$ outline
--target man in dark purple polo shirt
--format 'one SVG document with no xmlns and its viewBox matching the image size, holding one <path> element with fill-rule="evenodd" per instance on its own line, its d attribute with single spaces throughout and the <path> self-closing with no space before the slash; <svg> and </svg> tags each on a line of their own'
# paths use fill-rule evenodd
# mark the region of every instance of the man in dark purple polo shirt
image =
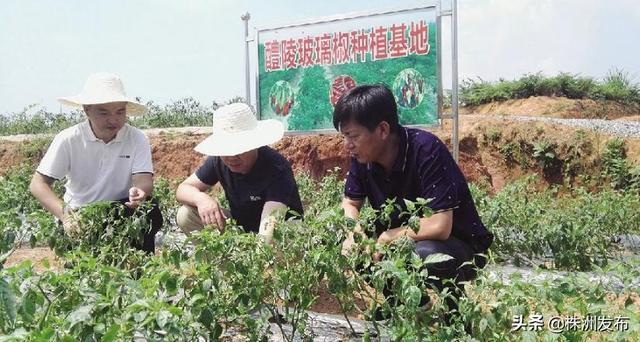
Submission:
<svg viewBox="0 0 640 342">
<path fill-rule="evenodd" d="M 346 216 L 356 219 L 366 198 L 374 209 L 379 209 L 390 198 L 403 209 L 392 212 L 389 222 L 376 221 L 377 244 L 387 244 L 406 235 L 416 241 L 416 253 L 423 258 L 436 253 L 448 254 L 455 259 L 434 264 L 427 266 L 429 275 L 438 277 L 440 281 L 430 281 L 439 289 L 443 288 L 443 279 L 452 279 L 456 282 L 469 280 L 475 278 L 475 270 L 470 266 L 459 267 L 465 262 L 474 261 L 482 268 L 486 262 L 485 258 L 476 254 L 487 252 L 494 236 L 485 228 L 478 215 L 465 178 L 446 147 L 435 135 L 422 130 L 403 127 L 398 122 L 397 106 L 391 91 L 383 85 L 362 85 L 351 90 L 340 98 L 335 107 L 333 115 L 334 126 L 344 136 L 346 147 L 353 157 L 347 178 L 342 206 Z M 400 217 L 400 213 L 407 210 L 403 199 L 414 201 L 418 198 L 430 199 L 428 205 L 433 212 L 433 216 L 420 218 L 420 229 L 416 232 L 407 226 L 407 215 Z M 346 253 L 353 243 L 353 234 L 343 243 L 343 249 Z M 448 305 L 455 307 L 455 301 L 449 301 Z"/>
</svg>

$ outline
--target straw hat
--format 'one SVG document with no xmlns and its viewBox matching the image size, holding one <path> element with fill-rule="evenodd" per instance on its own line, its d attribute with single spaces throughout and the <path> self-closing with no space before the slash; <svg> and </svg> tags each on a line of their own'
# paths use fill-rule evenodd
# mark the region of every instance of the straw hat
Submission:
<svg viewBox="0 0 640 342">
<path fill-rule="evenodd" d="M 58 98 L 59 102 L 70 107 L 80 108 L 84 105 L 102 104 L 116 102 L 127 102 L 126 110 L 128 116 L 136 116 L 145 114 L 147 111 L 147 107 L 128 97 L 126 95 L 121 79 L 116 75 L 104 72 L 99 72 L 90 75 L 87 80 L 81 93 L 75 96 Z"/>
<path fill-rule="evenodd" d="M 256 148 L 274 143 L 281 139 L 284 133 L 284 128 L 281 122 L 274 120 L 257 120 L 255 115 L 249 106 L 243 103 L 234 103 L 222 107 L 215 111 L 213 115 L 213 134 L 207 138 L 195 147 L 194 150 L 205 155 L 216 156 L 231 156 L 240 154 Z"/>
</svg>

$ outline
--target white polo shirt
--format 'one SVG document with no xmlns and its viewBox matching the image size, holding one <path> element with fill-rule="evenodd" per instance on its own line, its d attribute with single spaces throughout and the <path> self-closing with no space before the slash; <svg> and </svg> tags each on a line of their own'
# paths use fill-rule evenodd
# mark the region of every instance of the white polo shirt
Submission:
<svg viewBox="0 0 640 342">
<path fill-rule="evenodd" d="M 153 173 L 150 144 L 142 131 L 127 124 L 119 130 L 115 138 L 107 144 L 95 137 L 88 120 L 68 128 L 56 135 L 38 167 L 37 172 L 52 178 L 60 180 L 66 177 L 64 201 L 72 208 L 80 207 L 101 200 L 116 200 L 128 198 L 128 192 L 132 184 L 132 175 L 139 173 Z"/>
</svg>

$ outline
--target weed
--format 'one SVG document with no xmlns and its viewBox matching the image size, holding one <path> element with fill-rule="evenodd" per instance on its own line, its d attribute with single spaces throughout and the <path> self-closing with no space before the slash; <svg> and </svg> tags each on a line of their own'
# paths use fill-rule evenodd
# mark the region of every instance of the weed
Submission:
<svg viewBox="0 0 640 342">
<path fill-rule="evenodd" d="M 539 166 L 543 169 L 546 169 L 558 160 L 557 159 L 556 154 L 554 150 L 555 149 L 555 145 L 546 140 L 541 140 L 533 143 L 533 152 L 532 157 L 537 161 Z"/>
</svg>

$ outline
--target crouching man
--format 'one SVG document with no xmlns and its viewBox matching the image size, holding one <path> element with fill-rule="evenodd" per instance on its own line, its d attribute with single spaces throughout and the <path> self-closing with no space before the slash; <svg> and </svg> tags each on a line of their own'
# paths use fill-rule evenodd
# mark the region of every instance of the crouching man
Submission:
<svg viewBox="0 0 640 342">
<path fill-rule="evenodd" d="M 85 121 L 68 128 L 56 135 L 39 165 L 30 184 L 30 190 L 40 203 L 61 222 L 67 234 L 72 234 L 81 228 L 73 217 L 73 210 L 98 201 L 114 201 L 114 205 L 124 205 L 123 210 L 118 211 L 125 216 L 131 216 L 142 202 L 149 199 L 153 190 L 153 170 L 150 145 L 145 135 L 138 129 L 125 123 L 127 116 L 143 115 L 148 110 L 145 106 L 126 96 L 122 82 L 118 76 L 107 73 L 96 73 L 89 76 L 81 93 L 77 96 L 58 98 L 59 102 L 70 107 L 83 109 L 86 115 Z M 142 244 L 135 247 L 153 254 L 155 247 L 155 235 L 162 225 L 163 219 L 158 205 L 155 201 L 146 217 L 150 227 L 148 231 L 143 232 Z M 64 199 L 58 198 L 52 189 L 53 182 L 66 178 Z"/>
<path fill-rule="evenodd" d="M 423 259 L 433 254 L 440 253 L 450 255 L 453 259 L 427 266 L 428 274 L 439 279 L 424 279 L 442 291 L 450 279 L 455 284 L 474 279 L 476 270 L 470 265 L 461 266 L 466 262 L 473 261 L 481 268 L 487 261 L 479 254 L 486 253 L 494 238 L 480 220 L 465 178 L 443 142 L 434 135 L 426 131 L 400 126 L 398 119 L 397 106 L 393 95 L 385 85 L 362 85 L 354 88 L 340 98 L 334 108 L 333 119 L 334 127 L 344 136 L 346 148 L 351 156 L 351 165 L 347 176 L 342 204 L 346 217 L 357 218 L 366 198 L 374 209 L 379 209 L 390 199 L 394 201 L 395 209 L 390 218 L 390 222 L 377 221 L 375 235 L 378 244 L 385 245 L 405 236 L 415 240 L 415 252 Z M 431 199 L 428 205 L 433 212 L 433 216 L 420 218 L 418 231 L 414 232 L 407 224 L 408 217 L 399 215 L 407 209 L 404 199 L 414 201 L 418 198 Z M 347 254 L 354 242 L 352 234 L 343 244 L 343 251 Z M 462 287 L 453 286 L 453 295 L 462 296 Z M 430 299 L 424 293 L 422 304 L 427 307 Z M 456 309 L 456 300 L 448 300 L 450 309 Z"/>
<path fill-rule="evenodd" d="M 272 215 L 280 211 L 286 211 L 286 218 L 304 214 L 298 190 L 290 164 L 281 154 L 266 145 L 274 143 L 282 138 L 284 131 L 282 124 L 275 120 L 266 120 L 258 121 L 248 104 L 235 103 L 220 108 L 213 114 L 213 134 L 198 145 L 194 150 L 209 156 L 201 167 L 179 185 L 176 196 L 177 200 L 184 205 L 177 211 L 177 223 L 186 234 L 201 229 L 206 225 L 211 225 L 220 230 L 224 230 L 226 218 L 232 218 L 247 231 L 258 233 L 269 242 L 273 233 L 274 224 Z M 207 194 L 208 189 L 220 183 L 229 202 L 229 208 L 224 208 L 213 198 Z"/>
</svg>

